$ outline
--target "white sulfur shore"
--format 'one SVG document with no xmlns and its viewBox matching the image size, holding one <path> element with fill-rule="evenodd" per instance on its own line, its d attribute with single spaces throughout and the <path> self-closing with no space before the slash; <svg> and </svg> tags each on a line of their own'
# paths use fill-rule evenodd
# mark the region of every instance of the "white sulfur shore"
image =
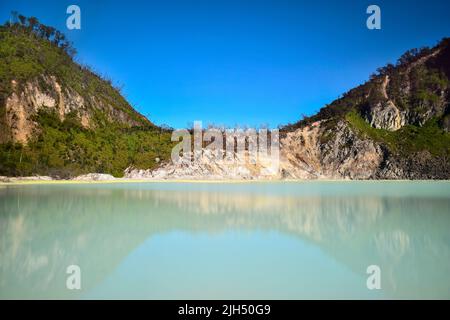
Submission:
<svg viewBox="0 0 450 320">
<path fill-rule="evenodd" d="M 41 176 L 35 175 L 37 176 L 14 177 L 0 176 L 0 182 L 6 183 L 23 182 L 56 181 L 103 181 L 118 180 L 114 177 L 112 175 L 99 173 L 88 173 L 90 174 L 81 175 L 76 177 L 72 179 L 59 179 L 53 178 L 49 176 Z"/>
<path fill-rule="evenodd" d="M 0 176 L 0 182 L 11 182 L 30 181 L 49 181 L 54 180 L 52 177 L 48 176 L 36 176 L 18 177 L 14 177 Z"/>
<path fill-rule="evenodd" d="M 76 177 L 70 180 L 81 181 L 106 181 L 115 180 L 117 179 L 113 176 L 109 174 L 95 173 L 88 173 L 90 174 L 81 175 Z"/>
</svg>

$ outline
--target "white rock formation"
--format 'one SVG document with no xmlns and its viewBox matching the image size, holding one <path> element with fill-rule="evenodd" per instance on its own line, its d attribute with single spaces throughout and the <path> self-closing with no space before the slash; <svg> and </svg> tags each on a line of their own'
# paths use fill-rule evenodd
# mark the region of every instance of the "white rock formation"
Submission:
<svg viewBox="0 0 450 320">
<path fill-rule="evenodd" d="M 115 180 L 116 178 L 109 174 L 95 173 L 88 173 L 90 174 L 81 175 L 74 178 L 71 180 L 82 181 L 106 181 Z"/>
<path fill-rule="evenodd" d="M 155 170 L 142 170 L 131 168 L 125 169 L 125 178 L 134 179 L 191 179 L 206 180 L 227 179 L 231 180 L 272 179 L 280 178 L 280 171 L 272 169 L 275 167 L 270 155 L 266 157 L 260 157 L 253 164 L 249 159 L 248 152 L 242 154 L 234 153 L 232 160 L 217 155 L 217 153 L 209 149 L 203 149 L 202 155 L 197 161 L 191 161 L 192 153 L 187 158 L 181 158 L 177 164 L 170 162 Z"/>
</svg>

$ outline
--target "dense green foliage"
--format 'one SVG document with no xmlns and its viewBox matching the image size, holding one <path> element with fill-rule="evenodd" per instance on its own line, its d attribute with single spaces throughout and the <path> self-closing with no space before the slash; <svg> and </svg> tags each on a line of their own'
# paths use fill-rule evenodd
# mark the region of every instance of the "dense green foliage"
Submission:
<svg viewBox="0 0 450 320">
<path fill-rule="evenodd" d="M 26 146 L 8 143 L 0 145 L 0 174 L 11 176 L 22 176 L 34 174 L 58 176 L 62 178 L 71 177 L 80 174 L 92 172 L 109 173 L 118 177 L 123 176 L 123 172 L 129 165 L 139 168 L 153 168 L 157 166 L 159 160 L 164 162 L 169 159 L 172 145 L 170 132 L 157 127 L 142 128 L 138 127 L 124 128 L 113 126 L 106 127 L 95 130 L 87 130 L 82 127 L 75 116 L 70 116 L 61 122 L 56 114 L 51 112 L 40 112 L 37 119 L 42 127 L 42 132 L 36 140 L 32 141 Z"/>
<path fill-rule="evenodd" d="M 382 129 L 378 129 L 371 127 L 357 112 L 353 111 L 346 114 L 346 119 L 358 134 L 384 144 L 388 146 L 393 151 L 403 156 L 407 156 L 422 151 L 428 151 L 433 155 L 446 157 L 450 160 L 450 133 L 446 132 L 440 128 L 436 119 L 432 119 L 428 121 L 422 126 L 407 125 L 396 131 L 390 131 Z"/>
</svg>

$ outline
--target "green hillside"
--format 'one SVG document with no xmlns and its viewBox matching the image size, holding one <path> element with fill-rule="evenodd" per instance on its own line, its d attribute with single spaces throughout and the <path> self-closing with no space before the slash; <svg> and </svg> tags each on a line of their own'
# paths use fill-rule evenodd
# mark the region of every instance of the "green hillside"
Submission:
<svg viewBox="0 0 450 320">
<path fill-rule="evenodd" d="M 450 38 L 445 38 L 439 44 L 432 48 L 427 47 L 409 50 L 399 58 L 395 65 L 389 64 L 377 70 L 367 82 L 347 92 L 340 98 L 325 106 L 317 114 L 310 116 L 306 116 L 300 121 L 283 127 L 282 131 L 287 132 L 310 125 L 315 122 L 321 121 L 324 127 L 328 129 L 322 139 L 330 140 L 333 136 L 336 123 L 343 120 L 349 124 L 361 138 L 367 138 L 375 141 L 385 147 L 388 154 L 399 159 L 413 158 L 425 153 L 450 164 Z M 371 120 L 378 120 L 387 114 L 381 111 L 393 105 L 398 112 L 405 115 L 405 122 L 397 130 L 371 124 Z M 386 120 L 386 125 L 392 124 L 394 117 Z"/>
<path fill-rule="evenodd" d="M 78 64 L 74 61 L 75 50 L 60 32 L 51 27 L 40 24 L 36 18 L 19 16 L 19 21 L 12 24 L 8 23 L 0 27 L 0 142 L 0 175 L 21 176 L 38 174 L 57 176 L 65 178 L 91 172 L 109 173 L 118 176 L 123 175 L 123 170 L 131 165 L 138 168 L 151 168 L 158 165 L 158 160 L 163 161 L 169 158 L 172 144 L 170 140 L 170 131 L 154 125 L 143 116 L 136 112 L 113 85 L 86 67 Z M 83 126 L 77 110 L 67 113 L 62 120 L 54 110 L 41 105 L 38 112 L 27 114 L 27 121 L 37 124 L 35 134 L 25 143 L 19 143 L 11 138 L 11 125 L 7 121 L 14 121 L 14 116 L 8 118 L 6 100 L 14 93 L 19 96 L 26 93 L 25 88 L 28 83 L 36 83 L 42 91 L 55 96 L 54 88 L 48 85 L 49 76 L 54 78 L 61 87 L 63 92 L 78 94 L 83 98 L 85 111 L 89 116 L 90 123 L 88 128 Z"/>
</svg>

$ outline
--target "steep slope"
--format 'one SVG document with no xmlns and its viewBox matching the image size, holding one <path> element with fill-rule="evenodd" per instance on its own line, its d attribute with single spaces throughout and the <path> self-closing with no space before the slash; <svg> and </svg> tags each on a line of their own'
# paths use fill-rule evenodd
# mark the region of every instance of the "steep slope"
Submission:
<svg viewBox="0 0 450 320">
<path fill-rule="evenodd" d="M 410 50 L 401 57 L 395 66 L 390 64 L 382 68 L 366 83 L 348 92 L 341 98 L 323 108 L 315 115 L 283 128 L 284 137 L 282 141 L 282 176 L 296 178 L 322 178 L 383 179 L 450 179 L 450 110 L 449 106 L 450 96 L 450 39 L 445 39 L 432 49 Z"/>
<path fill-rule="evenodd" d="M 156 170 L 133 170 L 125 172 L 127 177 L 159 178 L 234 179 L 277 179 L 281 178 L 304 179 L 450 179 L 450 117 L 449 113 L 450 43 L 449 39 L 445 39 L 432 49 L 410 50 L 401 57 L 396 66 L 391 64 L 379 69 L 377 74 L 371 76 L 370 81 L 348 92 L 341 98 L 322 108 L 318 114 L 282 128 L 281 133 L 280 168 L 278 172 L 267 171 L 270 161 L 265 165 L 250 165 L 234 154 L 237 163 L 228 164 L 205 149 L 201 161 L 194 163 L 181 162 L 177 164 L 169 164 Z"/>
<path fill-rule="evenodd" d="M 64 177 L 68 177 L 87 172 L 104 172 L 121 176 L 125 168 L 131 164 L 137 167 L 150 168 L 158 165 L 158 160 L 166 160 L 170 152 L 170 132 L 154 125 L 142 115 L 135 111 L 112 84 L 85 67 L 78 65 L 73 59 L 75 51 L 61 33 L 51 27 L 40 24 L 36 18 L 20 17 L 20 21 L 13 24 L 8 23 L 0 28 L 0 175 L 19 175 L 42 174 Z"/>
</svg>

